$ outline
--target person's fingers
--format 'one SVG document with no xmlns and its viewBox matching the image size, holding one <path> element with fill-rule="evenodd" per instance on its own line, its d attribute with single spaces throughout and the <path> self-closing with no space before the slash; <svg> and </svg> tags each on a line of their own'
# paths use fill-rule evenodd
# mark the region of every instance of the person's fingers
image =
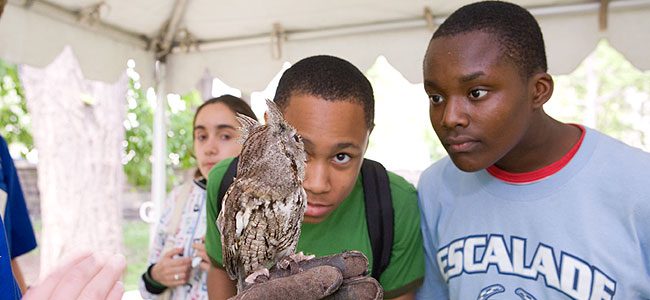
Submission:
<svg viewBox="0 0 650 300">
<path fill-rule="evenodd" d="M 210 268 L 210 263 L 206 262 L 207 261 L 202 261 L 199 265 L 200 269 L 203 271 L 208 272 Z"/>
<path fill-rule="evenodd" d="M 191 268 L 192 267 L 188 264 L 184 264 L 186 265 L 180 265 L 168 268 L 167 274 L 173 274 L 184 273 L 188 272 Z"/>
<path fill-rule="evenodd" d="M 189 268 L 191 263 L 191 258 L 175 258 L 173 259 L 168 257 L 161 260 L 155 264 L 152 270 L 152 275 L 153 279 L 163 284 L 164 285 L 169 286 L 170 282 L 169 281 L 172 275 L 176 273 L 183 272 L 184 268 Z"/>
<path fill-rule="evenodd" d="M 180 273 L 169 274 L 168 276 L 168 280 L 166 286 L 172 288 L 187 283 L 189 279 L 189 277 L 188 273 L 178 272 Z"/>
<path fill-rule="evenodd" d="M 187 257 L 189 258 L 176 258 L 169 261 L 165 264 L 165 267 L 169 268 L 184 267 L 189 267 L 189 266 L 191 263 L 191 258 Z"/>
<path fill-rule="evenodd" d="M 202 262 L 209 262 L 209 258 L 206 252 L 202 251 L 197 251 L 196 254 L 196 256 L 200 258 Z"/>
<path fill-rule="evenodd" d="M 182 266 L 170 267 L 168 266 L 154 276 L 154 280 L 168 287 L 173 287 L 179 285 L 179 283 L 184 283 L 186 271 L 189 267 Z"/>
<path fill-rule="evenodd" d="M 170 281 L 176 281 L 183 280 L 187 277 L 186 273 L 184 269 L 176 269 L 174 270 L 169 272 L 167 276 L 168 276 Z"/>
<path fill-rule="evenodd" d="M 84 286 L 79 298 L 82 299 L 106 299 L 106 298 L 112 290 L 115 284 L 119 279 L 126 265 L 126 261 L 124 256 L 120 254 L 112 255 L 98 273 L 94 276 L 90 282 Z"/>
<path fill-rule="evenodd" d="M 195 250 L 200 251 L 205 251 L 205 245 L 202 243 L 194 243 L 192 246 Z"/>
<path fill-rule="evenodd" d="M 23 299 L 28 300 L 48 299 L 65 274 L 75 265 L 92 255 L 92 253 L 88 251 L 84 251 L 63 259 L 64 262 L 60 265 L 52 272 L 43 278 L 41 282 L 29 288 L 27 293 L 24 295 Z"/>
<path fill-rule="evenodd" d="M 99 254 L 94 254 L 84 259 L 72 267 L 64 274 L 59 283 L 52 292 L 50 299 L 76 299 L 84 288 L 101 269 L 106 262 L 107 259 L 106 254 L 101 253 Z"/>
<path fill-rule="evenodd" d="M 187 258 L 179 258 L 168 261 L 157 263 L 152 271 L 152 274 L 155 280 L 161 283 L 165 284 L 164 280 L 171 275 L 178 273 L 183 272 L 191 267 L 191 259 Z"/>
<path fill-rule="evenodd" d="M 168 273 L 166 273 L 166 277 L 170 282 L 175 283 L 181 282 L 183 283 L 187 282 L 191 269 L 188 265 L 187 267 L 180 267 L 170 268 Z"/>
<path fill-rule="evenodd" d="M 106 298 L 106 300 L 118 300 L 122 299 L 124 292 L 124 286 L 122 282 L 121 281 L 117 281 L 112 288 Z"/>
<path fill-rule="evenodd" d="M 173 258 L 173 256 L 178 255 L 182 255 L 184 250 L 182 247 L 180 248 L 175 248 L 171 249 L 162 256 L 165 258 Z"/>
<path fill-rule="evenodd" d="M 184 276 L 179 280 L 181 284 L 184 284 L 188 282 L 190 278 L 190 275 L 189 274 L 185 274 L 185 276 Z"/>
<path fill-rule="evenodd" d="M 196 250 L 197 255 L 201 257 L 202 258 L 207 261 L 208 260 L 208 256 L 206 251 L 204 250 L 206 249 Z"/>
</svg>

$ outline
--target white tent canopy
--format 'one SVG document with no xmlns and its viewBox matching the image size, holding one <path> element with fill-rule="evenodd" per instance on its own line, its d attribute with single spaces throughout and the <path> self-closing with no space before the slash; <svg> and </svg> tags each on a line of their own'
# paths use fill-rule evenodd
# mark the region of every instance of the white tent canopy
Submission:
<svg viewBox="0 0 650 300">
<path fill-rule="evenodd" d="M 43 66 L 50 62 L 68 44 L 77 55 L 86 78 L 114 82 L 124 70 L 127 58 L 135 59 L 145 86 L 152 85 L 156 52 L 167 59 L 166 91 L 182 93 L 194 88 L 206 69 L 227 83 L 248 93 L 263 89 L 286 61 L 293 62 L 312 54 L 332 54 L 348 59 L 363 70 L 368 69 L 379 55 L 383 55 L 412 82 L 421 82 L 421 58 L 433 28 L 456 8 L 471 1 L 416 0 L 386 1 L 357 0 L 307 1 L 278 0 L 274 1 L 140 0 L 10 0 L 0 27 L 0 57 L 15 63 Z M 587 1 L 567 0 L 520 0 L 515 2 L 528 8 L 537 16 L 545 35 L 550 71 L 556 74 L 570 72 L 595 46 L 599 39 L 605 38 L 640 69 L 650 69 L 647 51 L 650 45 L 650 0 Z M 606 21 L 606 26 L 601 32 L 599 24 Z"/>
</svg>

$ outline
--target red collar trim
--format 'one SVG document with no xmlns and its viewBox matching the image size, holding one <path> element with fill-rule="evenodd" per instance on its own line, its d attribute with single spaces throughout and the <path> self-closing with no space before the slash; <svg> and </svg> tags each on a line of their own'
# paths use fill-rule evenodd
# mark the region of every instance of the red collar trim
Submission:
<svg viewBox="0 0 650 300">
<path fill-rule="evenodd" d="M 524 184 L 536 182 L 552 175 L 559 171 L 570 162 L 579 149 L 584 139 L 586 131 L 583 125 L 571 124 L 577 127 L 581 130 L 581 135 L 579 139 L 567 153 L 559 160 L 545 167 L 534 171 L 521 173 L 512 173 L 501 169 L 495 165 L 486 168 L 486 171 L 493 176 L 508 183 L 517 184 Z"/>
</svg>

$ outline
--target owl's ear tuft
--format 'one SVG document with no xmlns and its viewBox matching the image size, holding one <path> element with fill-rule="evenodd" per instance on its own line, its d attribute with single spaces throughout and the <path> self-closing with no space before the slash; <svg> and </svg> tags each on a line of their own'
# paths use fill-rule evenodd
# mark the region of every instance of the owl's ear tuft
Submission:
<svg viewBox="0 0 650 300">
<path fill-rule="evenodd" d="M 266 98 L 267 108 L 268 106 L 267 114 L 268 118 L 267 119 L 267 124 L 275 131 L 279 131 L 280 133 L 286 131 L 286 124 L 282 113 L 274 102 Z"/>
<path fill-rule="evenodd" d="M 238 140 L 239 142 L 243 144 L 244 142 L 248 137 L 251 131 L 256 127 L 260 126 L 260 124 L 254 119 L 242 114 L 238 113 L 237 113 L 235 117 L 240 124 L 239 130 L 240 136 Z"/>
</svg>

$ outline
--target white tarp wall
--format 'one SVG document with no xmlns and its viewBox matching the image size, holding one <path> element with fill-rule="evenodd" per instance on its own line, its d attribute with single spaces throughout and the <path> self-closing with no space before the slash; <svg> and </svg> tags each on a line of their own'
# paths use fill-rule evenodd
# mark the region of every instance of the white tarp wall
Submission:
<svg viewBox="0 0 650 300">
<path fill-rule="evenodd" d="M 46 16 L 36 8 L 28 9 L 10 4 L 5 5 L 5 10 L 0 21 L 0 58 L 15 64 L 24 64 L 36 67 L 44 67 L 53 61 L 63 50 L 68 44 L 72 49 L 80 64 L 84 77 L 89 79 L 113 83 L 125 72 L 127 60 L 132 57 L 137 63 L 136 70 L 140 73 L 143 86 L 153 86 L 154 58 L 150 52 L 144 50 L 146 43 L 112 31 L 80 25 L 76 20 L 63 15 Z"/>
</svg>

